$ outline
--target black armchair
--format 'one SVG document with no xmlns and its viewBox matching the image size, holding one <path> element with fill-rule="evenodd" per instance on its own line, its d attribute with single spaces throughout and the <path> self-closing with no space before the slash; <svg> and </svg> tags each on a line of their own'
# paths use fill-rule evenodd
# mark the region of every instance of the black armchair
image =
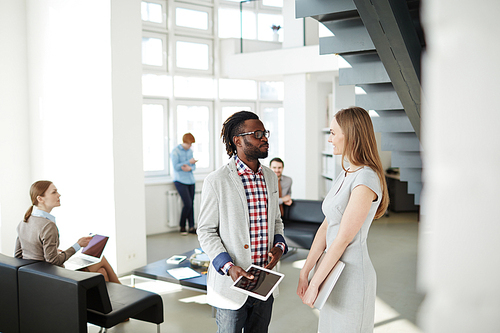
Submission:
<svg viewBox="0 0 500 333">
<path fill-rule="evenodd" d="M 104 312 L 111 312 L 111 304 L 107 295 L 104 278 L 101 274 L 76 271 L 72 271 L 44 262 L 33 264 L 19 268 L 19 295 L 20 323 L 21 332 L 87 332 L 87 306 L 94 307 Z M 87 293 L 91 302 L 87 304 Z"/>
<path fill-rule="evenodd" d="M 284 213 L 282 218 L 284 223 L 284 235 L 290 248 L 297 248 L 310 249 L 317 231 L 325 217 L 321 208 L 322 204 L 322 200 L 312 200 L 294 199 L 291 206 L 284 206 Z"/>
<path fill-rule="evenodd" d="M 34 260 L 26 260 L 14 258 L 0 254 L 0 332 L 7 333 L 20 333 L 19 320 L 18 286 L 18 269 L 23 266 L 38 262 Z"/>
<path fill-rule="evenodd" d="M 28 332 L 32 333 L 41 332 L 87 332 L 87 321 L 102 327 L 109 328 L 129 318 L 133 318 L 150 322 L 156 323 L 158 332 L 160 328 L 159 324 L 163 322 L 163 303 L 161 298 L 158 294 L 122 285 L 106 282 L 101 274 L 95 273 L 72 271 L 43 262 L 21 267 L 19 271 L 19 296 L 21 333 Z"/>
</svg>

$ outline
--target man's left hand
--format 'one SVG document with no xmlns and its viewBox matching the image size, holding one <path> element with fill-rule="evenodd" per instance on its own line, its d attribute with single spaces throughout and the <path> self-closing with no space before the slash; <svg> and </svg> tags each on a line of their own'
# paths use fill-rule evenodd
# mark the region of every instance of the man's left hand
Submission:
<svg viewBox="0 0 500 333">
<path fill-rule="evenodd" d="M 269 264 L 264 268 L 269 269 L 273 269 L 283 254 L 283 252 L 281 248 L 276 246 L 274 246 L 268 254 L 270 258 L 270 260 Z"/>
</svg>

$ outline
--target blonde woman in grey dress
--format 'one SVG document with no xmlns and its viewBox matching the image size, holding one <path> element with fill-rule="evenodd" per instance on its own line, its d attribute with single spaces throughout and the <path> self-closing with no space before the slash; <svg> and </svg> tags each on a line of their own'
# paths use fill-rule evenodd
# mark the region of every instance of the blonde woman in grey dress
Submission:
<svg viewBox="0 0 500 333">
<path fill-rule="evenodd" d="M 372 332 L 374 325 L 374 311 L 376 292 L 376 275 L 369 256 L 366 242 L 369 229 L 373 219 L 381 217 L 387 208 L 388 204 L 387 186 L 377 149 L 372 122 L 366 110 L 356 107 L 339 110 L 331 122 L 329 141 L 333 146 L 333 155 L 342 155 L 342 170 L 323 203 L 322 210 L 326 217 L 316 235 L 305 264 L 301 271 L 297 292 L 304 304 L 312 307 L 317 297 L 319 288 L 338 260 L 342 260 L 346 265 L 334 289 L 320 313 L 318 332 L 361 333 Z M 322 261 L 314 271 L 312 278 L 308 283 L 308 276 L 320 258 L 324 254 Z M 349 167 L 345 168 L 344 161 L 349 162 Z"/>
</svg>

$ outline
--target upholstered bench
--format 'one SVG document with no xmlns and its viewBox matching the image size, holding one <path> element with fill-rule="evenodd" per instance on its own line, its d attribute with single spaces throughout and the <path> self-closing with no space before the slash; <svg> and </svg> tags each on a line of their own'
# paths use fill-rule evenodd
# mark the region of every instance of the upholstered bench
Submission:
<svg viewBox="0 0 500 333">
<path fill-rule="evenodd" d="M 72 271 L 44 262 L 36 262 L 12 258 L 0 254 L 0 290 L 2 294 L 0 302 L 0 332 L 4 333 L 69 332 L 87 332 L 87 322 L 106 328 L 112 327 L 128 318 L 132 318 L 157 324 L 157 331 L 160 331 L 160 324 L 164 320 L 163 304 L 162 299 L 158 294 L 122 285 L 105 282 L 103 275 L 95 273 Z M 15 290 L 17 286 L 16 292 L 7 293 L 8 297 L 4 298 L 4 289 L 10 289 Z M 7 321 L 18 322 L 18 325 L 6 326 Z M 4 318 L 7 313 L 10 318 Z M 14 320 L 17 314 L 18 321 Z"/>
<path fill-rule="evenodd" d="M 284 212 L 283 216 L 284 228 L 284 235 L 289 247 L 296 248 L 310 249 L 317 231 L 325 217 L 321 209 L 322 201 L 320 200 L 312 200 L 294 199 L 291 206 L 284 205 Z"/>
<path fill-rule="evenodd" d="M 20 267 L 38 262 L 33 260 L 24 260 L 10 257 L 0 254 L 0 332 L 5 333 L 16 333 L 20 332 L 19 323 L 19 306 L 18 299 L 19 301 L 18 288 L 18 271 Z"/>
</svg>

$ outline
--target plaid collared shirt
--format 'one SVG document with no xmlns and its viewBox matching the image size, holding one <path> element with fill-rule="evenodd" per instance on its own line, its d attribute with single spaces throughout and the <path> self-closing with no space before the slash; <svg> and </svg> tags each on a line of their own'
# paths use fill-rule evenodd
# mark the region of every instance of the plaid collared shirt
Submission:
<svg viewBox="0 0 500 333">
<path fill-rule="evenodd" d="M 268 264 L 268 232 L 267 209 L 267 190 L 261 164 L 256 174 L 236 156 L 234 157 L 238 173 L 243 183 L 247 199 L 250 223 L 250 233 L 252 260 L 254 264 L 263 267 Z"/>
</svg>

